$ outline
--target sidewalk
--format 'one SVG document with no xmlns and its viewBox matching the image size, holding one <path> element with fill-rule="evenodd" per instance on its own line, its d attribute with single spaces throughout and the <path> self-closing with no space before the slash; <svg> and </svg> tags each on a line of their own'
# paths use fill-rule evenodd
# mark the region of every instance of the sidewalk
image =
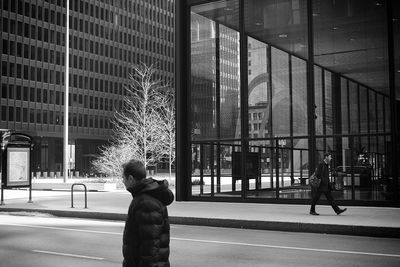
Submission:
<svg viewBox="0 0 400 267">
<path fill-rule="evenodd" d="M 347 206 L 347 211 L 341 215 L 337 216 L 330 206 L 317 205 L 317 211 L 321 216 L 312 216 L 308 214 L 309 205 L 268 204 L 246 203 L 204 202 L 178 202 L 174 201 L 169 208 L 170 222 L 174 224 L 180 224 L 267 230 L 306 232 L 386 237 L 400 238 L 400 209 L 385 207 L 365 207 Z M 38 212 L 51 214 L 56 216 L 115 220 L 125 220 L 127 210 L 132 196 L 126 190 L 117 190 L 109 192 L 88 192 L 87 199 L 88 208 L 84 208 L 84 193 L 80 191 L 74 192 L 74 208 L 71 208 L 71 191 L 52 191 L 32 190 L 32 197 L 33 203 L 28 203 L 29 193 L 28 189 L 4 190 L 4 205 L 0 206 L 0 212 Z"/>
</svg>

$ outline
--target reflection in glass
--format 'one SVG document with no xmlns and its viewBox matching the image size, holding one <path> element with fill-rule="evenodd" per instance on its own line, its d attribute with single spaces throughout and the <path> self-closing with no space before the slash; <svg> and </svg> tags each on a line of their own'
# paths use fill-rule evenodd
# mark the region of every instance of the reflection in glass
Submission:
<svg viewBox="0 0 400 267">
<path fill-rule="evenodd" d="M 289 81 L 289 59 L 288 54 L 282 51 L 272 47 L 271 50 L 271 61 L 272 83 L 272 131 L 275 136 L 285 136 L 290 135 L 290 104 Z"/>
<path fill-rule="evenodd" d="M 333 130 L 334 123 L 333 119 L 334 117 L 333 112 L 332 81 L 332 76 L 331 72 L 327 71 L 323 71 L 324 85 L 324 120 L 325 134 L 330 135 L 328 134 L 332 134 Z"/>
<path fill-rule="evenodd" d="M 348 99 L 348 95 L 347 80 L 341 78 L 341 93 L 340 91 L 341 97 L 341 101 L 340 103 L 341 107 L 340 112 L 341 110 L 341 130 L 343 134 L 348 133 L 349 129 L 349 112 Z"/>
<path fill-rule="evenodd" d="M 294 139 L 293 142 L 293 158 L 294 178 L 296 179 L 300 179 L 301 184 L 305 184 L 306 180 L 301 180 L 309 177 L 308 168 L 309 161 L 308 144 L 308 139 Z"/>
<path fill-rule="evenodd" d="M 232 173 L 232 154 L 236 151 L 240 151 L 240 142 L 234 141 L 221 143 L 221 139 L 228 139 L 240 138 L 240 75 L 238 17 L 238 0 L 231 1 L 219 1 L 192 7 L 191 12 L 191 48 L 191 84 L 190 88 L 191 110 L 192 168 L 192 196 L 208 196 L 215 197 L 220 196 L 241 197 L 241 191 L 236 191 L 234 187 L 237 181 L 234 181 Z"/>
<path fill-rule="evenodd" d="M 378 132 L 384 132 L 385 130 L 384 124 L 385 120 L 385 113 L 384 115 L 385 110 L 385 106 L 384 97 L 380 94 L 378 94 L 377 97 L 377 112 L 378 128 Z"/>
<path fill-rule="evenodd" d="M 320 67 L 316 66 L 314 68 L 314 79 L 315 89 L 314 93 L 315 97 L 315 131 L 316 135 L 321 135 L 324 133 L 323 128 L 323 103 L 324 99 L 322 83 L 322 70 Z"/>
<path fill-rule="evenodd" d="M 362 86 L 359 87 L 360 107 L 360 131 L 361 133 L 365 133 L 368 132 L 368 93 L 366 88 Z"/>
<path fill-rule="evenodd" d="M 306 61 L 296 57 L 292 56 L 291 58 L 292 62 L 292 68 L 291 72 L 292 78 L 292 103 L 291 103 L 293 111 L 293 135 L 295 136 L 304 135 L 308 135 L 307 119 L 308 121 L 307 110 L 307 70 Z"/>
<path fill-rule="evenodd" d="M 307 0 L 301 0 L 286 1 L 266 0 L 260 1 L 258 0 L 246 0 L 244 3 L 245 31 L 248 35 L 263 41 L 286 52 L 290 53 L 304 59 L 308 58 L 307 57 Z"/>
<path fill-rule="evenodd" d="M 214 188 L 215 196 L 226 197 L 241 197 L 241 177 L 234 176 L 233 169 L 235 164 L 240 166 L 240 162 L 233 162 L 237 159 L 233 156 L 236 154 L 240 154 L 240 142 L 234 141 L 236 142 L 225 142 L 222 144 L 216 146 L 217 156 L 217 160 L 220 163 L 216 162 L 219 170 L 217 168 L 217 175 L 214 182 Z"/>
<path fill-rule="evenodd" d="M 388 76 L 388 63 L 386 19 L 386 1 L 380 1 L 378 6 L 376 0 L 352 1 L 342 0 L 328 1 L 312 0 L 313 12 L 314 46 L 314 59 L 315 63 L 351 79 L 389 95 Z"/>
<path fill-rule="evenodd" d="M 192 134 L 194 140 L 202 139 L 215 138 L 217 134 L 216 123 L 216 62 L 215 60 L 216 56 L 215 45 L 216 47 L 215 28 L 215 22 L 207 18 L 191 12 L 191 112 Z"/>
<path fill-rule="evenodd" d="M 215 73 L 219 76 L 219 85 L 216 86 L 219 93 L 220 116 L 219 120 L 220 126 L 220 134 L 221 138 L 240 138 L 240 75 L 239 68 L 240 64 L 239 57 L 239 33 L 235 30 L 233 30 L 222 25 L 217 24 L 219 28 L 219 49 L 218 53 L 219 57 L 219 73 Z"/>
<path fill-rule="evenodd" d="M 271 198 L 276 198 L 276 179 L 274 170 L 276 162 L 276 154 L 274 149 L 269 140 L 258 140 L 256 141 L 251 141 L 249 144 L 249 154 L 251 158 L 258 158 L 256 157 L 258 154 L 259 162 L 259 170 L 254 170 L 259 176 L 259 184 L 257 185 L 257 179 L 249 179 L 248 183 L 248 188 L 246 191 L 246 197 Z"/>
<path fill-rule="evenodd" d="M 358 85 L 352 82 L 349 82 L 349 103 L 350 123 L 350 132 L 358 134 L 359 132 L 359 109 L 358 100 L 359 96 L 358 91 Z"/>
<path fill-rule="evenodd" d="M 377 116 L 376 111 L 377 113 L 376 102 L 376 93 L 370 91 L 368 97 L 369 101 L 368 106 L 369 126 L 369 130 L 371 133 L 375 133 L 377 130 Z"/>
<path fill-rule="evenodd" d="M 272 0 L 244 0 L 244 32 L 247 51 L 240 52 L 239 11 L 239 0 L 227 1 L 217 1 L 191 7 L 191 73 L 190 82 L 191 140 L 194 151 L 192 171 L 192 184 L 198 179 L 202 185 L 193 185 L 193 195 L 218 197 L 231 196 L 254 198 L 309 198 L 308 171 L 316 166 L 309 166 L 309 153 L 316 153 L 316 160 L 322 160 L 323 151 L 332 151 L 334 158 L 331 168 L 331 181 L 336 187 L 334 193 L 335 199 L 350 200 L 390 200 L 388 166 L 389 137 L 391 116 L 388 80 L 386 16 L 386 2 L 377 4 L 375 0 L 355 1 L 340 0 L 334 1 L 312 0 L 313 14 L 313 58 L 314 66 L 308 66 L 307 0 L 280 1 Z M 251 176 L 244 178 L 241 172 L 234 172 L 235 166 L 241 166 L 241 149 L 246 150 Z M 309 151 L 308 137 L 315 132 L 316 151 Z M 240 82 L 243 69 L 247 69 L 247 84 L 241 87 Z M 248 123 L 248 133 L 241 134 L 241 123 Z M 248 101 L 243 108 L 239 100 L 247 97 Z M 308 81 L 307 77 L 314 77 L 314 89 Z M 246 139 L 245 145 L 238 142 L 239 137 Z M 240 62 L 240 57 L 247 54 L 245 62 Z M 308 76 L 309 67 L 314 71 L 313 76 Z M 245 118 L 240 117 L 243 110 L 247 111 Z M 315 113 L 310 119 L 309 114 L 314 108 Z M 394 29 L 399 26 L 394 20 Z"/>
<path fill-rule="evenodd" d="M 395 73 L 395 95 L 397 100 L 400 101 L 400 1 L 392 1 L 392 7 L 393 17 L 392 21 L 393 33 L 393 39 L 394 55 L 395 63 L 394 61 Z"/>
<path fill-rule="evenodd" d="M 237 10 L 237 1 L 218 1 L 218 2 L 192 7 L 191 18 L 191 110 L 192 136 L 194 140 L 201 140 L 213 138 L 240 138 L 240 93 L 239 32 L 229 27 L 237 28 L 238 23 Z"/>
<path fill-rule="evenodd" d="M 249 122 L 249 138 L 265 138 L 270 136 L 270 105 L 269 96 L 270 90 L 268 80 L 269 74 L 267 52 L 268 46 L 265 44 L 249 37 L 248 40 L 248 106 L 249 114 L 248 118 Z"/>
<path fill-rule="evenodd" d="M 384 102 L 385 114 L 385 130 L 386 132 L 390 132 L 391 130 L 391 126 L 390 128 L 391 122 L 391 116 L 390 105 L 390 101 L 389 97 L 385 97 L 384 99 L 385 103 Z"/>
<path fill-rule="evenodd" d="M 192 196 L 211 196 L 211 181 L 214 171 L 210 168 L 210 164 L 209 164 L 211 156 L 210 151 L 211 146 L 204 144 L 192 144 L 192 151 L 191 149 L 192 157 L 191 163 L 192 173 L 191 182 L 192 188 L 191 192 Z"/>
</svg>

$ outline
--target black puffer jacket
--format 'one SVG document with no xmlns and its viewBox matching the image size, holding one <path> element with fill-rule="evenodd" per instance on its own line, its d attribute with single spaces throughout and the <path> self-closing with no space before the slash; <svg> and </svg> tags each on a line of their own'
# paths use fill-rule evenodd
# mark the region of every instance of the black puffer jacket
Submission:
<svg viewBox="0 0 400 267">
<path fill-rule="evenodd" d="M 130 205 L 125 225 L 123 237 L 123 266 L 135 267 L 137 266 L 144 267 L 150 266 L 165 267 L 170 266 L 169 261 L 169 252 L 170 230 L 168 215 L 167 206 L 173 202 L 173 193 L 168 188 L 168 184 L 166 180 L 162 181 L 158 181 L 151 178 L 146 178 L 129 190 L 134 198 Z"/>
</svg>

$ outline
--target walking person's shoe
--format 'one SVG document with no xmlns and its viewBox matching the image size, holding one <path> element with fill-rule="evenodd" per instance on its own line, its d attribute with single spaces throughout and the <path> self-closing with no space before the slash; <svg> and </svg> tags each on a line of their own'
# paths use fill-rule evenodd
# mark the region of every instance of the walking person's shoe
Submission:
<svg viewBox="0 0 400 267">
<path fill-rule="evenodd" d="M 336 211 L 336 214 L 339 215 L 347 210 L 347 208 L 343 208 L 345 209 L 340 209 Z"/>
<path fill-rule="evenodd" d="M 318 215 L 320 214 L 314 211 L 310 211 L 310 215 Z"/>
</svg>

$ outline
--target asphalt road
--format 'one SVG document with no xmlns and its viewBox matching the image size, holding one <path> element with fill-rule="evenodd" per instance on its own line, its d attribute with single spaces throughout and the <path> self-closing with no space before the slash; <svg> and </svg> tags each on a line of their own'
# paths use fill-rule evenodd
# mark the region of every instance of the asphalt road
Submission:
<svg viewBox="0 0 400 267">
<path fill-rule="evenodd" d="M 171 254 L 170 259 L 172 267 L 205 266 L 321 266 L 400 266 L 400 239 L 393 239 L 347 236 L 252 230 L 176 225 L 171 225 Z M 107 221 L 60 218 L 42 214 L 22 213 L 13 214 L 0 213 L 0 267 L 71 266 L 121 266 L 121 252 L 122 234 L 124 223 L 119 221 Z"/>
</svg>

